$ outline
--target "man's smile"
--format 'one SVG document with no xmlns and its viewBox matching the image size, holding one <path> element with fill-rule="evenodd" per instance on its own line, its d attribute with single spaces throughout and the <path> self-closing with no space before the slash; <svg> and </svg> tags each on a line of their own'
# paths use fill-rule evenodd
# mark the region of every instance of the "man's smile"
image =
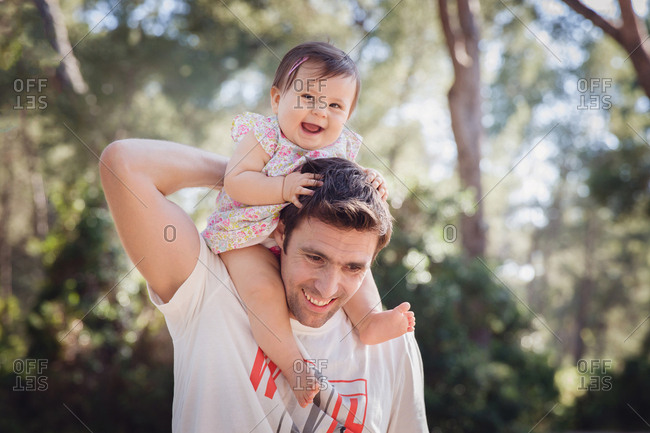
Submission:
<svg viewBox="0 0 650 433">
<path fill-rule="evenodd" d="M 314 306 L 322 308 L 325 307 L 331 303 L 336 298 L 324 299 L 319 300 L 307 294 L 305 290 L 303 289 L 302 288 L 303 294 L 304 294 L 307 301 Z"/>
</svg>

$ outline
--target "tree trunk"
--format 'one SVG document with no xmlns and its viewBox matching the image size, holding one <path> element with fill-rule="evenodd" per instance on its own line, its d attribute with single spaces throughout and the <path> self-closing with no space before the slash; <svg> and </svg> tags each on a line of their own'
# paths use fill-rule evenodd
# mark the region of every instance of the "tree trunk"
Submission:
<svg viewBox="0 0 650 433">
<path fill-rule="evenodd" d="M 617 26 L 605 19 L 596 12 L 583 4 L 578 0 L 563 0 L 568 6 L 581 15 L 589 20 L 611 37 L 628 53 L 628 59 L 630 59 L 636 72 L 638 83 L 648 97 L 650 97 L 650 50 L 644 47 L 645 44 L 650 45 L 647 32 L 643 24 L 635 14 L 630 0 L 618 0 L 621 13 L 621 23 Z"/>
<path fill-rule="evenodd" d="M 579 279 L 574 297 L 576 309 L 572 353 L 575 364 L 585 356 L 585 345 L 582 331 L 589 327 L 589 312 L 595 290 L 594 267 L 595 242 L 597 234 L 593 221 L 594 217 L 591 212 L 587 212 L 585 221 L 586 225 L 584 245 L 584 272 L 583 277 Z"/>
<path fill-rule="evenodd" d="M 456 0 L 458 22 L 452 24 L 447 6 L 447 0 L 438 0 L 441 22 L 454 70 L 454 81 L 448 93 L 451 121 L 458 152 L 458 169 L 462 188 L 472 190 L 476 204 L 473 214 L 465 214 L 461 216 L 460 233 L 463 249 L 466 255 L 471 258 L 484 255 L 486 246 L 486 230 L 483 218 L 482 192 L 480 172 L 480 144 L 482 139 L 479 48 L 479 34 L 468 0 Z"/>
<path fill-rule="evenodd" d="M 26 175 L 29 177 L 33 201 L 32 224 L 35 235 L 41 240 L 45 238 L 49 230 L 47 202 L 47 198 L 45 190 L 45 184 L 43 178 L 37 146 L 32 139 L 24 133 L 22 141 L 26 159 L 28 171 Z"/>
<path fill-rule="evenodd" d="M 4 299 L 12 294 L 12 246 L 9 237 L 10 225 L 12 217 L 11 206 L 13 182 L 14 175 L 12 158 L 14 157 L 12 143 L 17 142 L 17 132 L 4 133 L 9 136 L 2 140 L 3 145 L 0 148 L 4 175 L 0 177 L 0 185 L 2 186 L 0 190 L 0 290 L 0 294 Z"/>
<path fill-rule="evenodd" d="M 57 69 L 57 76 L 64 86 L 71 89 L 78 94 L 85 94 L 88 90 L 88 86 L 84 80 L 77 60 L 73 52 L 73 48 L 70 44 L 67 30 L 64 20 L 64 16 L 61 10 L 58 0 L 33 0 L 44 22 L 46 35 L 50 43 L 54 49 L 61 57 L 60 63 Z"/>
</svg>

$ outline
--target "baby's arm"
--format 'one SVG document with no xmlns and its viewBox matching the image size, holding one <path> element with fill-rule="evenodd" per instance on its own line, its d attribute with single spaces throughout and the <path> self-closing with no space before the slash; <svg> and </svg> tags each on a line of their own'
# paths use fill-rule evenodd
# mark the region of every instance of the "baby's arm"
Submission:
<svg viewBox="0 0 650 433">
<path fill-rule="evenodd" d="M 285 176 L 270 177 L 261 172 L 270 157 L 255 138 L 253 133 L 249 132 L 238 144 L 233 155 L 227 165 L 224 183 L 224 190 L 236 201 L 249 205 L 266 205 L 290 202 L 299 207 L 298 195 L 310 195 L 314 192 L 306 187 L 311 186 L 318 186 L 322 184 L 314 173 L 291 173 Z"/>
</svg>

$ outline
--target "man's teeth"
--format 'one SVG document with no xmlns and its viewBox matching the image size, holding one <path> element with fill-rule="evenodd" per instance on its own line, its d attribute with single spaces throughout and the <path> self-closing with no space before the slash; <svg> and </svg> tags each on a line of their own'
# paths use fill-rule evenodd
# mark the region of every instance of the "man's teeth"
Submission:
<svg viewBox="0 0 650 433">
<path fill-rule="evenodd" d="M 305 292 L 305 295 L 310 302 L 318 306 L 324 306 L 328 304 L 332 300 L 322 301 L 318 301 L 315 299 L 311 297 Z"/>
</svg>

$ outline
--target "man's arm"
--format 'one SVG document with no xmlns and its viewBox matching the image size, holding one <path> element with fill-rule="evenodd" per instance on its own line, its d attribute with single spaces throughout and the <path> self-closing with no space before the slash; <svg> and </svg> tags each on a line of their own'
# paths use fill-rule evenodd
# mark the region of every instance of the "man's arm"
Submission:
<svg viewBox="0 0 650 433">
<path fill-rule="evenodd" d="M 185 187 L 222 187 L 228 159 L 200 149 L 164 141 L 137 139 L 129 139 L 111 143 L 103 152 L 100 159 L 100 175 L 106 198 L 120 238 L 128 255 L 154 291 L 164 302 L 168 302 L 196 266 L 200 247 L 197 231 L 192 219 L 178 206 L 164 197 Z"/>
</svg>

